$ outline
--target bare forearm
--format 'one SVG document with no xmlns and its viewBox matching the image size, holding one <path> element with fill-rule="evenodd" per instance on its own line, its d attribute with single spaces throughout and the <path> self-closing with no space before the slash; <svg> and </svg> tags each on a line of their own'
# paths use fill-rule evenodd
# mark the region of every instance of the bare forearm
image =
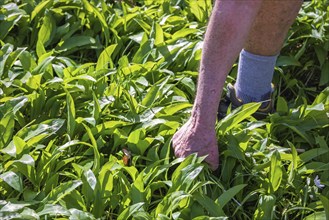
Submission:
<svg viewBox="0 0 329 220">
<path fill-rule="evenodd" d="M 224 1 L 219 1 L 215 4 L 207 30 L 200 68 L 198 83 L 197 93 L 192 114 L 192 119 L 203 126 L 211 129 L 214 127 L 221 93 L 226 77 L 239 53 L 243 46 L 255 17 L 261 5 L 262 0 L 244 1 L 233 1 L 222 0 Z"/>
</svg>

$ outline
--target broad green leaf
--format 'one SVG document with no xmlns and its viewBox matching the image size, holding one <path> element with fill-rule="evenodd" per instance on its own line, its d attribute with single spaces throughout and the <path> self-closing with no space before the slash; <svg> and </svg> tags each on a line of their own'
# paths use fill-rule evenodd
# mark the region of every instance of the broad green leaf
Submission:
<svg viewBox="0 0 329 220">
<path fill-rule="evenodd" d="M 63 198 L 67 195 L 71 193 L 71 192 L 82 184 L 82 181 L 78 180 L 73 180 L 75 181 L 71 181 L 65 182 L 61 184 L 51 191 L 51 193 L 44 199 L 45 203 L 47 200 L 48 204 L 50 201 L 52 204 L 56 204 L 57 203 Z"/>
<path fill-rule="evenodd" d="M 156 46 L 162 44 L 164 41 L 164 35 L 163 30 L 159 24 L 155 22 L 155 44 Z"/>
<path fill-rule="evenodd" d="M 33 75 L 37 75 L 45 72 L 45 71 L 51 64 L 55 58 L 56 57 L 50 56 L 46 58 L 39 63 L 37 67 L 35 67 L 31 73 Z"/>
<path fill-rule="evenodd" d="M 136 53 L 133 58 L 133 62 L 135 63 L 144 64 L 148 61 L 148 59 L 151 54 L 154 44 L 154 39 L 150 39 L 143 43 L 141 45 L 139 49 Z"/>
<path fill-rule="evenodd" d="M 14 172 L 10 171 L 8 171 L 0 175 L 0 179 L 1 179 L 5 182 L 10 186 L 16 190 L 22 193 L 23 191 L 23 183 L 22 179 L 19 175 Z"/>
<path fill-rule="evenodd" d="M 18 22 L 22 19 L 23 15 L 22 13 L 18 12 L 14 12 L 10 14 L 10 18 L 9 19 L 5 19 L 5 21 L 1 21 L 0 32 L 0 40 L 4 40 L 6 37 Z M 2 11 L 3 13 L 3 8 Z"/>
<path fill-rule="evenodd" d="M 143 107 L 151 107 L 154 102 L 155 102 L 158 97 L 159 93 L 163 88 L 170 78 L 171 77 L 167 77 L 157 82 L 157 84 L 152 86 L 147 93 L 141 103 Z"/>
<path fill-rule="evenodd" d="M 181 202 L 186 203 L 186 202 L 190 196 L 190 195 L 186 193 L 183 191 L 175 191 L 171 193 L 169 193 L 167 194 L 158 205 L 155 211 L 156 215 L 162 214 L 167 215 L 172 214 L 179 207 Z"/>
<path fill-rule="evenodd" d="M 272 154 L 271 158 L 270 175 L 269 174 L 270 183 L 272 187 L 271 192 L 273 188 L 274 193 L 280 187 L 283 176 L 282 166 L 281 161 L 280 155 L 277 150 Z"/>
<path fill-rule="evenodd" d="M 286 101 L 283 97 L 279 96 L 277 102 L 277 104 L 276 111 L 282 113 L 288 113 L 289 110 L 288 105 Z"/>
<path fill-rule="evenodd" d="M 43 1 L 38 4 L 34 9 L 31 14 L 31 22 L 38 14 L 42 13 L 42 11 L 49 7 L 49 6 L 53 4 L 53 0 L 45 0 L 47 1 Z"/>
<path fill-rule="evenodd" d="M 320 66 L 324 66 L 323 65 L 326 59 L 327 55 L 328 50 L 327 52 L 326 49 L 318 45 L 317 45 L 313 47 L 315 48 L 314 49 L 316 53 L 318 60 L 320 64 Z"/>
<path fill-rule="evenodd" d="M 295 174 L 297 170 L 299 157 L 298 158 L 297 152 L 295 147 L 292 143 L 288 141 L 288 143 L 291 149 L 292 159 L 290 166 L 288 182 L 291 184 L 292 184 Z"/>
<path fill-rule="evenodd" d="M 205 18 L 205 14 L 201 7 L 200 8 L 200 4 L 199 1 L 189 1 L 189 3 L 190 9 L 193 14 L 197 19 L 199 22 L 203 22 Z"/>
<path fill-rule="evenodd" d="M 9 44 L 4 44 L 6 45 L 3 45 L 0 51 L 0 78 L 3 74 L 5 69 L 5 65 L 8 58 L 13 51 L 14 49 L 13 45 Z"/>
<path fill-rule="evenodd" d="M 323 65 L 322 64 L 321 73 L 321 77 L 319 82 L 319 86 L 321 86 L 328 85 L 329 83 L 329 62 L 327 59 Z"/>
<path fill-rule="evenodd" d="M 290 56 L 279 56 L 277 60 L 277 61 L 276 65 L 279 66 L 301 66 L 300 62 L 294 57 Z"/>
<path fill-rule="evenodd" d="M 10 56 L 8 56 L 6 61 L 5 64 L 4 72 L 8 73 L 9 71 L 12 67 L 21 54 L 27 49 L 25 48 L 17 48 L 17 49 L 13 51 L 13 52 L 8 55 Z"/>
<path fill-rule="evenodd" d="M 7 97 L 0 99 L 0 103 L 3 102 L 5 103 L 1 105 L 0 106 L 0 113 L 1 119 L 2 121 L 2 117 L 8 117 L 10 116 L 6 115 L 12 111 L 17 117 L 17 115 L 16 113 L 22 108 L 23 108 L 28 101 L 28 98 L 24 96 L 19 97 L 15 98 L 11 97 Z M 8 114 L 12 116 L 14 115 Z"/>
<path fill-rule="evenodd" d="M 142 129 L 137 129 L 130 134 L 127 140 L 127 143 L 129 147 L 129 149 L 136 153 L 144 154 L 144 153 L 149 146 L 150 146 L 153 141 L 153 139 L 151 138 L 145 138 L 145 129 L 141 128 Z"/>
<path fill-rule="evenodd" d="M 329 149 L 321 148 L 315 148 L 317 149 L 312 149 L 305 152 L 299 155 L 299 157 L 302 163 L 306 163 L 315 158 L 328 152 L 329 152 Z"/>
<path fill-rule="evenodd" d="M 35 165 L 35 162 L 33 158 L 28 154 L 24 154 L 19 160 L 15 160 L 14 162 L 18 162 L 26 165 L 33 166 Z"/>
<path fill-rule="evenodd" d="M 273 195 L 260 195 L 260 196 L 257 208 L 254 214 L 254 219 L 273 219 L 274 217 L 274 210 L 276 202 L 276 197 Z"/>
<path fill-rule="evenodd" d="M 8 146 L 0 150 L 1 152 L 8 155 L 12 157 L 16 157 L 16 148 L 13 142 L 11 142 L 7 145 Z"/>
<path fill-rule="evenodd" d="M 45 15 L 43 18 L 43 22 L 40 29 L 38 33 L 38 39 L 36 47 L 36 51 L 39 58 L 40 57 L 44 54 L 46 53 L 45 47 L 49 44 L 54 36 L 56 25 L 53 17 L 52 16 L 51 12 L 47 11 L 46 11 Z"/>
<path fill-rule="evenodd" d="M 217 127 L 222 134 L 224 134 L 226 133 L 233 128 L 238 124 L 249 117 L 254 113 L 257 111 L 261 104 L 262 103 L 247 103 L 249 104 L 245 104 L 239 107 L 233 111 L 218 123 Z"/>
<path fill-rule="evenodd" d="M 80 210 L 85 211 L 89 210 L 88 209 L 85 201 L 86 199 L 81 195 L 80 190 L 81 192 L 80 188 L 77 188 L 77 189 L 70 192 L 70 194 L 66 195 L 63 199 L 62 197 L 62 202 L 66 204 L 67 207 L 73 207 Z"/>
<path fill-rule="evenodd" d="M 106 17 L 105 19 L 104 14 L 99 11 L 99 9 L 90 4 L 89 1 L 85 0 L 82 0 L 83 4 L 83 5 L 86 9 L 88 11 L 91 13 L 95 13 L 93 14 L 99 19 L 97 20 L 101 23 L 102 29 L 102 30 L 105 36 L 105 41 L 107 46 L 107 42 L 111 41 L 110 40 L 110 35 L 109 31 L 110 29 L 108 25 L 107 24 Z"/>
<path fill-rule="evenodd" d="M 25 141 L 29 141 L 34 138 L 36 138 L 41 135 L 43 135 L 43 137 L 46 137 L 56 133 L 63 125 L 65 121 L 66 120 L 60 119 L 49 119 L 51 120 L 47 120 L 35 125 L 29 126 L 31 127 L 26 127 L 20 130 L 16 135 L 21 138 Z"/>
<path fill-rule="evenodd" d="M 92 168 L 93 173 L 98 173 L 100 169 L 100 155 L 98 150 L 97 143 L 91 130 L 88 126 L 83 123 L 83 125 L 91 142 L 94 154 L 93 170 Z"/>
<path fill-rule="evenodd" d="M 60 45 L 57 49 L 57 50 L 62 52 L 78 48 L 79 47 L 90 45 L 94 45 L 96 42 L 97 41 L 93 38 L 89 36 L 74 36 L 64 41 L 64 43 Z"/>
<path fill-rule="evenodd" d="M 326 216 L 326 215 L 325 211 L 317 211 L 319 212 L 315 212 L 305 217 L 303 220 L 322 220 L 327 219 Z"/>
<path fill-rule="evenodd" d="M 61 205 L 51 204 L 45 204 L 45 205 L 42 210 L 37 213 L 40 217 L 41 216 L 47 215 L 55 217 L 56 216 L 69 216 L 70 214 L 70 212 L 62 206 Z"/>
<path fill-rule="evenodd" d="M 21 210 L 25 207 L 29 205 L 30 204 L 23 204 L 25 203 L 21 204 L 13 203 L 9 201 L 9 202 L 6 203 L 0 210 L 0 212 L 1 214 L 7 212 L 16 212 L 16 213 Z"/>
<path fill-rule="evenodd" d="M 35 212 L 36 211 L 30 208 L 26 207 L 25 207 L 21 213 L 20 214 L 21 218 L 24 219 L 39 219 L 39 215 Z"/>
<path fill-rule="evenodd" d="M 0 149 L 4 147 L 8 144 L 9 141 L 12 137 L 14 130 L 15 121 L 12 114 L 8 114 L 0 120 Z"/>
<path fill-rule="evenodd" d="M 98 59 L 96 67 L 96 70 L 105 69 L 107 69 L 109 64 L 110 64 L 110 67 L 113 68 L 113 62 L 111 58 L 111 56 L 115 50 L 117 46 L 117 44 L 113 44 L 103 50 Z"/>
<path fill-rule="evenodd" d="M 191 34 L 198 32 L 198 29 L 184 28 L 186 29 L 183 29 L 179 30 L 172 35 L 172 38 L 175 39 L 180 39 L 185 37 Z"/>
<path fill-rule="evenodd" d="M 27 144 L 24 140 L 17 136 L 14 136 L 13 139 L 13 143 L 16 149 L 16 154 L 19 155 L 25 150 L 27 149 Z"/>
<path fill-rule="evenodd" d="M 96 218 L 90 213 L 86 212 L 73 208 L 71 209 L 69 209 L 69 211 L 71 215 L 70 214 L 69 220 L 95 220 Z"/>
<path fill-rule="evenodd" d="M 117 219 L 120 220 L 124 220 L 128 219 L 134 214 L 141 211 L 142 209 L 143 211 L 143 207 L 144 203 L 142 202 L 140 203 L 134 204 L 130 206 L 124 210 L 123 211 L 118 217 Z"/>
<path fill-rule="evenodd" d="M 226 191 L 224 191 L 222 195 L 216 200 L 216 203 L 218 203 L 220 207 L 224 207 L 230 200 L 244 188 L 248 185 L 246 184 L 240 184 L 242 185 L 237 185 L 231 188 Z"/>
<path fill-rule="evenodd" d="M 176 177 L 172 179 L 173 183 L 173 185 L 172 189 L 179 190 L 183 190 L 188 192 L 190 189 L 190 187 L 194 181 L 195 181 L 202 171 L 203 170 L 203 166 L 201 166 L 198 164 L 190 164 L 182 169 L 180 172 L 179 176 Z"/>
<path fill-rule="evenodd" d="M 319 196 L 324 208 L 326 219 L 329 219 L 329 201 L 328 197 L 321 195 L 319 195 Z"/>
<path fill-rule="evenodd" d="M 90 169 L 84 172 L 85 179 L 86 177 L 87 182 L 92 190 L 95 190 L 97 182 L 97 180 L 93 172 Z"/>
<path fill-rule="evenodd" d="M 96 82 L 96 79 L 89 75 L 88 75 L 82 74 L 84 75 L 74 76 L 76 77 L 65 78 L 64 83 L 68 84 L 69 83 L 76 80 L 83 80 L 92 82 Z"/>
<path fill-rule="evenodd" d="M 199 193 L 195 193 L 197 194 L 193 195 L 193 199 L 201 205 L 202 205 L 204 209 L 205 209 L 209 212 L 210 216 L 218 217 L 222 216 L 224 217 L 226 216 L 222 209 L 222 207 L 218 204 L 214 203 L 216 202 L 214 201 L 207 196 L 203 194 Z"/>
</svg>

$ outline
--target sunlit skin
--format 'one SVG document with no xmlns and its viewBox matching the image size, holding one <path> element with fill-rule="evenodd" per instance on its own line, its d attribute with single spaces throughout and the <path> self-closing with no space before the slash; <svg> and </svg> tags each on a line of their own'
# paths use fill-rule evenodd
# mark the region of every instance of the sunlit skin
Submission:
<svg viewBox="0 0 329 220">
<path fill-rule="evenodd" d="M 218 0 L 215 4 L 210 18 L 205 37 L 199 73 L 197 92 L 190 118 L 174 135 L 172 141 L 175 154 L 178 157 L 185 157 L 192 153 L 198 153 L 199 156 L 207 155 L 206 160 L 212 170 L 217 170 L 219 163 L 219 156 L 217 140 L 215 130 L 217 111 L 223 87 L 228 73 L 242 48 L 255 54 L 262 55 L 275 55 L 279 53 L 289 28 L 295 19 L 302 4 L 301 0 L 252 0 L 248 1 L 234 0 Z"/>
</svg>

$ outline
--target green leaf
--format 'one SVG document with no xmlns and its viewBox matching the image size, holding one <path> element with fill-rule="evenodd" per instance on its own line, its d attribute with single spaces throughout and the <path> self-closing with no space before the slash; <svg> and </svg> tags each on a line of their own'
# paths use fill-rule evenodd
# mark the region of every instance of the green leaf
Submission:
<svg viewBox="0 0 329 220">
<path fill-rule="evenodd" d="M 0 53 L 0 77 L 2 77 L 3 76 L 5 72 L 6 62 L 11 53 L 12 53 L 13 49 L 13 45 L 9 44 L 6 44 L 1 48 Z"/>
<path fill-rule="evenodd" d="M 322 64 L 321 73 L 321 78 L 320 76 L 319 86 L 321 86 L 328 85 L 329 81 L 329 62 L 327 59 L 323 65 Z"/>
<path fill-rule="evenodd" d="M 6 203 L 0 210 L 0 212 L 1 214 L 7 212 L 16 212 L 16 213 L 21 210 L 29 204 L 21 204 L 13 203 L 9 201 L 9 202 Z"/>
<path fill-rule="evenodd" d="M 224 191 L 222 195 L 216 200 L 216 203 L 218 203 L 220 207 L 224 207 L 230 200 L 244 188 L 248 185 L 246 184 L 239 184 L 241 185 L 237 185 L 231 188 L 226 191 Z"/>
<path fill-rule="evenodd" d="M 319 195 L 319 196 L 324 208 L 326 218 L 324 219 L 329 219 L 329 201 L 328 197 L 322 196 L 324 195 Z"/>
<path fill-rule="evenodd" d="M 302 163 L 306 163 L 315 158 L 328 152 L 329 152 L 329 149 L 321 148 L 315 148 L 317 149 L 312 149 L 305 152 L 300 155 L 299 156 L 300 159 Z"/>
<path fill-rule="evenodd" d="M 148 59 L 151 54 L 154 44 L 154 39 L 150 39 L 143 43 L 142 43 L 140 47 L 136 53 L 133 58 L 133 62 L 135 63 L 139 63 L 143 64 L 147 62 Z"/>
<path fill-rule="evenodd" d="M 295 174 L 297 170 L 298 164 L 298 160 L 299 158 L 295 147 L 292 143 L 288 141 L 288 143 L 291 149 L 292 161 L 290 165 L 290 172 L 289 174 L 288 181 L 291 185 L 292 184 Z"/>
<path fill-rule="evenodd" d="M 113 62 L 111 58 L 111 56 L 115 50 L 117 46 L 117 44 L 113 44 L 104 49 L 100 55 L 97 62 L 96 69 L 97 70 L 103 69 L 107 69 L 109 64 L 110 64 L 110 67 L 113 68 Z"/>
<path fill-rule="evenodd" d="M 88 170 L 84 172 L 84 175 L 87 181 L 87 182 L 92 190 L 95 190 L 97 182 L 97 180 L 93 172 L 89 169 Z"/>
<path fill-rule="evenodd" d="M 53 216 L 69 216 L 70 214 L 70 212 L 66 209 L 63 207 L 59 205 L 53 204 L 46 204 L 41 211 L 37 213 L 40 216 L 48 215 Z"/>
<path fill-rule="evenodd" d="M 155 23 L 155 45 L 159 45 L 163 43 L 164 41 L 164 35 L 163 30 L 160 25 L 156 22 Z"/>
<path fill-rule="evenodd" d="M 64 119 L 49 119 L 51 120 L 47 120 L 35 125 L 21 129 L 16 135 L 21 138 L 25 141 L 31 141 L 31 139 L 40 137 L 42 135 L 43 139 L 44 138 L 56 133 L 63 125 L 65 121 Z"/>
<path fill-rule="evenodd" d="M 69 136 L 73 139 L 76 124 L 75 119 L 75 106 L 74 101 L 72 97 L 68 91 L 66 94 L 67 113 L 67 129 Z"/>
<path fill-rule="evenodd" d="M 2 40 L 6 39 L 6 37 L 18 22 L 22 19 L 23 15 L 22 13 L 18 12 L 12 12 L 8 17 L 8 19 L 6 19 L 3 21 L 1 21 L 0 32 L 0 40 Z M 3 7 L 1 12 L 2 14 L 3 12 Z"/>
<path fill-rule="evenodd" d="M 69 220 L 95 220 L 96 218 L 90 213 L 86 212 L 73 208 L 71 209 L 69 209 L 69 211 L 71 214 L 69 218 Z"/>
<path fill-rule="evenodd" d="M 117 219 L 120 220 L 124 220 L 128 219 L 134 214 L 143 210 L 143 206 L 144 204 L 142 201 L 141 203 L 137 203 L 130 206 L 124 210 L 123 211 L 118 217 Z"/>
<path fill-rule="evenodd" d="M 282 166 L 281 161 L 280 155 L 277 150 L 272 154 L 271 159 L 270 173 L 269 180 L 270 178 L 270 183 L 274 192 L 279 188 L 282 180 L 283 174 L 283 172 L 281 166 Z"/>
<path fill-rule="evenodd" d="M 5 66 L 4 72 L 9 73 L 7 72 L 11 69 L 15 62 L 19 57 L 26 49 L 27 48 L 17 48 L 16 50 L 9 54 L 9 56 L 8 56 L 6 61 Z"/>
<path fill-rule="evenodd" d="M 51 191 L 51 193 L 43 200 L 46 202 L 54 204 L 58 203 L 59 201 L 74 190 L 81 185 L 82 185 L 82 181 L 78 180 L 74 180 L 72 181 L 64 182 Z"/>
<path fill-rule="evenodd" d="M 14 130 L 15 121 L 12 114 L 8 114 L 0 120 L 0 149 L 6 146 L 12 137 Z"/>
<path fill-rule="evenodd" d="M 36 51 L 39 58 L 40 57 L 44 54 L 46 53 L 45 47 L 50 43 L 55 34 L 56 30 L 55 31 L 56 25 L 54 19 L 49 11 L 46 11 L 45 15 L 43 18 L 43 22 L 40 29 L 38 33 L 38 39 L 36 47 Z"/>
<path fill-rule="evenodd" d="M 262 103 L 247 103 L 249 104 L 245 104 L 239 107 L 233 111 L 218 123 L 217 127 L 222 134 L 224 134 L 226 133 L 233 128 L 238 124 L 249 117 L 254 113 L 257 111 L 261 104 Z"/>
<path fill-rule="evenodd" d="M 148 107 L 148 108 L 152 106 L 152 105 L 156 100 L 159 94 L 159 93 L 163 88 L 168 81 L 170 77 L 167 77 L 157 82 L 157 84 L 152 86 L 147 93 L 142 101 L 141 105 L 144 107 Z"/>
<path fill-rule="evenodd" d="M 276 66 L 301 66 L 300 62 L 294 57 L 290 56 L 279 56 L 277 60 Z"/>
<path fill-rule="evenodd" d="M 34 160 L 30 155 L 26 154 L 24 154 L 19 160 L 15 160 L 14 162 L 18 162 L 23 164 L 33 166 L 35 165 L 35 161 Z"/>
<path fill-rule="evenodd" d="M 89 36 L 74 36 L 64 41 L 64 43 L 57 48 L 57 50 L 62 52 L 78 48 L 79 47 L 90 45 L 94 45 L 96 42 L 97 41 L 93 38 Z"/>
<path fill-rule="evenodd" d="M 179 30 L 173 34 L 172 38 L 175 39 L 180 39 L 185 37 L 191 34 L 198 32 L 198 29 L 186 28 Z"/>
<path fill-rule="evenodd" d="M 110 42 L 110 35 L 109 31 L 110 29 L 104 16 L 99 10 L 99 9 L 90 4 L 89 1 L 85 0 L 82 0 L 83 4 L 83 5 L 86 9 L 88 11 L 91 13 L 95 13 L 94 14 L 98 19 L 98 20 L 101 24 L 102 28 L 102 32 L 104 33 L 106 45 L 107 45 L 108 42 Z"/>
<path fill-rule="evenodd" d="M 279 96 L 277 100 L 277 106 L 276 108 L 277 112 L 284 113 L 288 113 L 289 111 L 288 105 L 284 98 L 280 96 Z"/>
<path fill-rule="evenodd" d="M 321 211 L 323 212 L 314 212 L 314 213 L 307 216 L 302 220 L 322 220 L 327 219 L 326 216 L 326 215 L 325 211 Z"/>
<path fill-rule="evenodd" d="M 19 59 L 25 71 L 30 71 L 30 72 L 37 66 L 35 61 L 30 53 L 26 51 L 24 51 L 20 54 Z"/>
<path fill-rule="evenodd" d="M 31 22 L 38 14 L 42 13 L 42 11 L 49 7 L 49 6 L 53 4 L 53 0 L 45 0 L 47 1 L 43 1 L 38 4 L 34 9 L 31 14 Z"/>
<path fill-rule="evenodd" d="M 45 71 L 51 64 L 55 58 L 56 57 L 50 56 L 44 59 L 39 63 L 37 67 L 34 68 L 31 74 L 33 75 L 37 75 L 45 72 Z"/>
<path fill-rule="evenodd" d="M 273 219 L 274 217 L 274 210 L 276 202 L 276 197 L 273 195 L 260 195 L 260 196 L 257 208 L 254 214 L 254 219 Z"/>
<path fill-rule="evenodd" d="M 10 186 L 16 190 L 22 193 L 23 191 L 23 185 L 22 178 L 17 174 L 11 171 L 8 171 L 0 175 L 0 179 L 1 179 L 5 182 Z"/>
<path fill-rule="evenodd" d="M 199 193 L 197 193 L 193 195 L 193 199 L 201 205 L 209 212 L 210 216 L 218 217 L 223 216 L 224 218 L 225 214 L 222 209 L 222 207 L 218 204 L 217 204 L 211 199 L 207 196 L 203 194 Z"/>
<path fill-rule="evenodd" d="M 82 123 L 86 131 L 88 136 L 91 141 L 92 146 L 94 153 L 94 157 L 93 170 L 92 168 L 93 173 L 98 173 L 100 169 L 100 155 L 98 150 L 97 143 L 91 130 L 88 126 L 83 123 Z"/>
</svg>

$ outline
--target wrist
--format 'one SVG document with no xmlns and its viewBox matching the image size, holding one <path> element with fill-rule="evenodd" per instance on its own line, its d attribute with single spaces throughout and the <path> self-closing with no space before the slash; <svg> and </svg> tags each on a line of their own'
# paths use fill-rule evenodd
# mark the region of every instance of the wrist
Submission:
<svg viewBox="0 0 329 220">
<path fill-rule="evenodd" d="M 192 110 L 191 116 L 189 120 L 193 128 L 193 129 L 197 130 L 208 131 L 213 131 L 215 128 L 216 118 L 212 117 L 214 116 L 208 112 L 203 112 L 200 107 L 199 105 L 195 104 Z"/>
</svg>

